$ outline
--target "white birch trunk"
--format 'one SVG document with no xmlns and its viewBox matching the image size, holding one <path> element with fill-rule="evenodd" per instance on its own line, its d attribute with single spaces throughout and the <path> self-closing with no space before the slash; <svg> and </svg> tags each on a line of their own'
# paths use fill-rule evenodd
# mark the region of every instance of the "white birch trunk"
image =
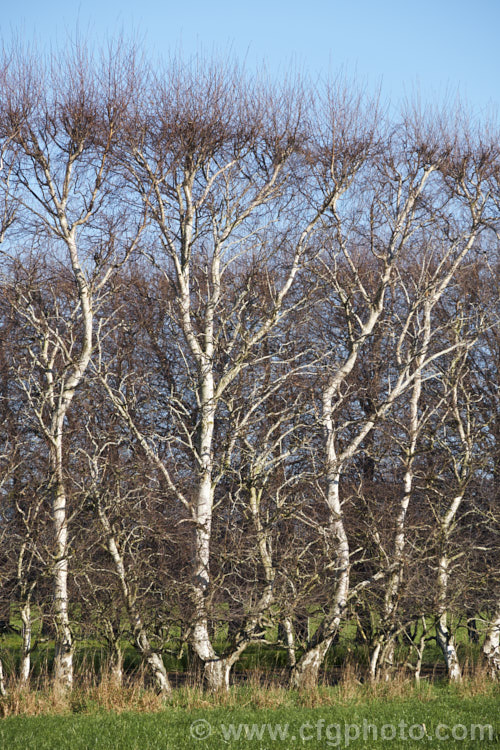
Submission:
<svg viewBox="0 0 500 750">
<path fill-rule="evenodd" d="M 463 453 L 460 465 L 455 464 L 455 475 L 461 488 L 452 501 L 441 522 L 441 551 L 438 562 L 437 589 L 438 604 L 437 609 L 436 640 L 442 651 L 446 666 L 448 677 L 451 682 L 461 682 L 462 676 L 454 636 L 449 626 L 449 615 L 447 609 L 448 592 L 450 581 L 450 563 L 448 550 L 450 536 L 456 516 L 464 497 L 466 482 L 469 476 L 472 453 L 472 437 L 470 431 L 470 419 L 463 421 L 458 404 L 458 382 L 454 382 L 451 393 L 452 397 L 452 412 L 455 418 Z M 458 329 L 455 334 L 459 335 Z"/>
<path fill-rule="evenodd" d="M 458 511 L 464 498 L 466 486 L 471 474 L 471 467 L 474 450 L 475 435 L 473 429 L 474 420 L 471 413 L 473 405 L 466 397 L 463 413 L 459 401 L 459 388 L 462 392 L 460 377 L 460 354 L 450 367 L 451 387 L 451 412 L 454 418 L 462 452 L 458 461 L 453 457 L 454 474 L 459 488 L 441 521 L 441 550 L 438 562 L 437 591 L 438 602 L 436 632 L 436 638 L 443 654 L 449 679 L 453 682 L 459 682 L 462 678 L 456 647 L 455 638 L 449 627 L 449 617 L 447 609 L 448 590 L 450 583 L 450 576 L 449 541 Z M 456 342 L 460 342 L 461 336 L 460 324 L 456 326 L 455 332 Z M 467 356 L 469 347 L 467 348 L 463 356 Z M 453 448 L 450 452 L 457 449 Z"/>
<path fill-rule="evenodd" d="M 294 633 L 293 628 L 292 621 L 290 617 L 285 617 L 283 623 L 283 627 L 285 634 L 285 644 L 287 652 L 288 661 L 289 667 L 293 670 L 296 665 L 296 653 Z"/>
<path fill-rule="evenodd" d="M 27 570 L 25 569 L 26 555 L 28 547 L 28 539 L 27 537 L 21 546 L 18 558 L 17 575 L 17 579 L 20 596 L 20 613 L 22 625 L 21 634 L 22 639 L 21 646 L 19 678 L 21 686 L 26 685 L 29 680 L 31 665 L 32 633 L 31 604 L 31 598 L 35 583 L 29 584 L 27 580 Z M 31 567 L 30 561 L 27 568 Z"/>
<path fill-rule="evenodd" d="M 416 683 L 419 684 L 420 682 L 422 664 L 426 641 L 427 631 L 427 625 L 426 621 L 425 616 L 421 617 L 422 628 L 422 632 L 420 636 L 416 647 L 417 653 L 417 659 L 415 667 L 414 678 Z"/>
<path fill-rule="evenodd" d="M 344 617 L 349 590 L 350 570 L 350 557 L 349 544 L 343 521 L 339 490 L 340 476 L 340 468 L 334 465 L 328 475 L 328 488 L 327 501 L 330 513 L 330 529 L 333 541 L 336 546 L 336 572 L 337 576 L 334 599 L 330 610 L 316 632 L 312 640 L 311 645 L 297 663 L 292 673 L 291 686 L 297 689 L 307 689 L 318 685 L 319 671 Z M 331 417 L 327 421 L 327 454 L 332 466 L 336 460 L 336 455 Z"/>
<path fill-rule="evenodd" d="M 439 561 L 438 568 L 438 619 L 436 625 L 436 636 L 437 642 L 441 649 L 445 662 L 449 680 L 453 682 L 460 682 L 462 678 L 456 647 L 455 638 L 448 625 L 448 615 L 446 602 L 449 582 L 449 562 L 446 555 L 442 555 Z"/>
<path fill-rule="evenodd" d="M 373 428 L 374 420 L 369 420 L 364 427 L 339 456 L 335 444 L 334 401 L 342 384 L 352 371 L 355 365 L 364 340 L 372 333 L 383 310 L 385 291 L 392 274 L 392 265 L 388 264 L 384 271 L 376 303 L 369 305 L 369 314 L 358 335 L 351 338 L 351 352 L 344 362 L 330 377 L 322 397 L 322 417 L 325 439 L 325 463 L 327 475 L 327 495 L 326 500 L 329 512 L 329 529 L 336 548 L 335 555 L 337 578 L 334 597 L 330 610 L 312 639 L 311 646 L 301 658 L 292 673 L 292 685 L 299 688 L 317 683 L 320 667 L 338 630 L 346 608 L 350 582 L 350 554 L 349 543 L 344 524 L 340 494 L 340 481 L 343 462 L 352 458 L 358 446 Z"/>
<path fill-rule="evenodd" d="M 412 494 L 413 478 L 413 459 L 417 436 L 418 403 L 420 392 L 421 377 L 419 376 L 412 391 L 411 408 L 411 437 L 408 452 L 404 477 L 404 488 L 396 523 L 393 558 L 395 567 L 389 578 L 384 599 L 384 606 L 381 630 L 376 639 L 370 660 L 370 675 L 372 680 L 377 680 L 381 672 L 388 676 L 387 670 L 393 666 L 394 654 L 394 629 L 398 598 L 403 576 L 403 561 L 406 542 L 406 517 Z"/>
<path fill-rule="evenodd" d="M 109 667 L 110 681 L 113 686 L 120 689 L 123 685 L 123 652 L 116 640 L 112 645 L 110 656 Z"/>
<path fill-rule="evenodd" d="M 376 639 L 370 655 L 370 678 L 373 682 L 377 679 L 378 675 L 378 669 L 380 653 L 382 648 L 382 638 L 379 634 Z"/>
<path fill-rule="evenodd" d="M 56 630 L 54 665 L 54 677 L 56 689 L 61 690 L 71 689 L 73 682 L 73 641 L 69 618 L 67 581 L 68 577 L 68 561 L 67 554 L 68 530 L 66 508 L 66 497 L 63 484 L 59 479 L 55 487 L 53 510 L 53 521 L 55 533 L 54 562 L 54 610 Z"/>
<path fill-rule="evenodd" d="M 483 653 L 486 658 L 488 667 L 488 671 L 493 681 L 500 681 L 500 603 L 499 603 L 494 614 L 493 618 L 488 627 L 483 649 Z"/>
<path fill-rule="evenodd" d="M 215 691 L 228 687 L 228 678 L 225 665 L 213 648 L 208 628 L 208 617 L 206 604 L 210 583 L 210 550 L 213 504 L 212 463 L 212 444 L 215 414 L 213 376 L 210 362 L 204 361 L 201 375 L 201 421 L 199 431 L 199 446 L 200 478 L 194 513 L 196 522 L 193 579 L 194 623 L 191 640 L 193 649 L 203 664 L 204 682 L 210 690 Z"/>
<path fill-rule="evenodd" d="M 393 572 L 389 576 L 384 601 L 381 629 L 376 638 L 370 659 L 370 676 L 371 680 L 378 680 L 382 671 L 387 679 L 394 662 L 394 635 L 395 619 L 400 589 L 403 578 L 403 564 L 406 541 L 406 518 L 412 495 L 414 471 L 414 460 L 418 437 L 421 425 L 419 418 L 419 405 L 422 389 L 422 368 L 427 354 L 431 331 L 430 320 L 431 305 L 427 303 L 424 310 L 424 332 L 421 350 L 417 358 L 415 368 L 415 378 L 411 389 L 409 423 L 409 442 L 406 452 L 405 468 L 403 482 L 403 492 L 397 517 L 395 530 L 393 558 L 395 565 Z"/>
<path fill-rule="evenodd" d="M 99 516 L 106 534 L 108 550 L 115 566 L 115 570 L 119 580 L 123 598 L 132 629 L 136 646 L 147 665 L 153 678 L 157 690 L 161 693 L 166 693 L 172 691 L 161 655 L 154 651 L 151 645 L 141 617 L 129 587 L 124 562 L 107 517 L 103 511 L 99 508 Z"/>
<path fill-rule="evenodd" d="M 31 611 L 29 600 L 21 607 L 22 635 L 20 672 L 20 682 L 22 686 L 27 685 L 29 680 L 31 667 L 32 626 Z"/>
<path fill-rule="evenodd" d="M 395 635 L 390 626 L 386 622 L 375 640 L 375 644 L 370 656 L 370 680 L 375 681 L 380 679 L 389 680 L 392 671 L 394 667 L 395 641 Z"/>
<path fill-rule="evenodd" d="M 307 650 L 305 654 L 301 657 L 292 672 L 291 683 L 291 688 L 299 690 L 305 690 L 317 687 L 319 678 L 319 673 L 335 635 L 335 632 L 331 636 L 324 638 Z"/>
<path fill-rule="evenodd" d="M 7 693 L 5 686 L 4 678 L 3 665 L 1 658 L 0 659 L 0 696 L 2 697 L 6 697 Z"/>
<path fill-rule="evenodd" d="M 91 358 L 93 318 L 91 294 L 79 261 L 76 243 L 76 228 L 69 229 L 64 213 L 60 219 L 70 257 L 73 274 L 77 285 L 82 314 L 83 330 L 81 351 L 64 378 L 59 396 L 55 396 L 53 376 L 48 372 L 47 376 L 53 409 L 51 459 L 54 482 L 53 518 L 54 536 L 54 606 L 56 629 L 54 668 L 55 687 L 58 691 L 71 689 L 73 682 L 73 641 L 68 612 L 69 605 L 67 584 L 68 576 L 68 531 L 67 502 L 63 471 L 63 432 L 65 419 L 74 397 L 75 391 L 81 381 Z"/>
<path fill-rule="evenodd" d="M 223 674 L 223 688 L 228 689 L 231 670 L 255 635 L 261 623 L 261 616 L 269 610 L 274 601 L 273 587 L 275 578 L 275 572 L 271 552 L 270 541 L 262 524 L 260 513 L 260 503 L 262 495 L 262 489 L 258 489 L 252 485 L 250 489 L 250 508 L 257 535 L 260 560 L 263 566 L 266 583 L 261 596 L 247 617 L 245 623 L 236 635 L 233 649 L 222 662 Z"/>
</svg>

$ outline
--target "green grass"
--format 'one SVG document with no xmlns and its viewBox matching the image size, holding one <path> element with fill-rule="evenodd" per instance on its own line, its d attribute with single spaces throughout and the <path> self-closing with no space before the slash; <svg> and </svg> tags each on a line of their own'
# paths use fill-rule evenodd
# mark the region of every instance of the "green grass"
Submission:
<svg viewBox="0 0 500 750">
<path fill-rule="evenodd" d="M 341 700 L 337 694 L 337 702 L 310 708 L 304 705 L 304 696 L 289 693 L 281 704 L 260 708 L 255 704 L 266 699 L 263 691 L 240 690 L 229 706 L 218 706 L 207 697 L 205 707 L 169 706 L 155 713 L 114 713 L 99 711 L 89 714 L 78 714 L 7 718 L 0 722 L 0 750 L 120 750 L 219 749 L 224 747 L 237 748 L 312 748 L 346 747 L 371 750 L 439 747 L 476 749 L 500 747 L 499 700 L 494 694 L 461 697 L 453 688 L 441 687 L 408 696 L 393 698 L 369 697 L 361 693 L 349 700 Z M 475 740 L 471 739 L 472 725 L 489 725 L 493 727 L 493 739 L 489 739 L 488 731 L 481 741 L 478 728 Z M 451 738 L 440 740 L 434 737 L 440 723 L 442 733 L 448 732 Z M 424 724 L 427 736 L 422 739 L 410 739 L 411 734 L 420 736 Z M 461 736 L 465 730 L 468 738 L 452 739 L 452 730 Z M 196 732 L 209 735 L 203 739 L 197 739 Z M 396 739 L 389 739 L 394 730 Z M 374 726 L 379 738 L 374 737 Z M 382 731 L 386 738 L 380 739 Z"/>
</svg>

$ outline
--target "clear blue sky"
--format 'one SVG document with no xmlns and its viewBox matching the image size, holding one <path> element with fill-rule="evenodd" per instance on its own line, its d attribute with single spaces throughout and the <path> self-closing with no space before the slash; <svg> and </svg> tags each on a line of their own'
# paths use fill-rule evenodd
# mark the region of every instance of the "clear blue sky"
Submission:
<svg viewBox="0 0 500 750">
<path fill-rule="evenodd" d="M 422 100 L 436 102 L 459 93 L 468 101 L 480 119 L 500 106 L 500 0 L 353 0 L 216 0 L 75 0 L 3 0 L 0 16 L 0 35 L 7 43 L 12 35 L 32 38 L 35 34 L 41 44 L 62 43 L 74 34 L 77 26 L 85 37 L 98 40 L 122 31 L 125 36 L 136 35 L 156 55 L 169 50 L 180 50 L 187 54 L 201 50 L 234 55 L 251 67 L 264 61 L 271 72 L 279 75 L 292 65 L 315 76 L 343 70 L 348 74 L 355 74 L 370 88 L 382 84 L 383 97 L 397 105 L 400 98 L 418 89 Z"/>
</svg>

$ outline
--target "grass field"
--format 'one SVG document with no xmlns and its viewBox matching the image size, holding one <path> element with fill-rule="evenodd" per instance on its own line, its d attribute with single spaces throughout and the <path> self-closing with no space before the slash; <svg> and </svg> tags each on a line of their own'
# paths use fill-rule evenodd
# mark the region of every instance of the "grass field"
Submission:
<svg viewBox="0 0 500 750">
<path fill-rule="evenodd" d="M 488 749 L 500 747 L 499 693 L 492 689 L 482 694 L 467 695 L 467 688 L 458 689 L 440 685 L 408 690 L 408 695 L 374 694 L 363 688 L 327 688 L 301 695 L 278 690 L 234 689 L 227 696 L 213 697 L 194 691 L 180 691 L 158 710 L 117 712 L 105 711 L 90 702 L 69 705 L 68 710 L 57 715 L 14 716 L 0 721 L 0 749 L 5 750 L 143 750 L 245 748 L 311 748 L 346 747 L 367 749 L 446 748 Z"/>
<path fill-rule="evenodd" d="M 136 651 L 129 646 L 125 648 L 125 687 L 116 690 L 106 679 L 106 653 L 98 643 L 83 639 L 77 643 L 75 691 L 63 699 L 53 695 L 51 684 L 52 641 L 41 643 L 34 653 L 30 688 L 20 688 L 16 683 L 19 655 L 19 636 L 13 633 L 1 636 L 2 657 L 7 674 L 8 696 L 0 701 L 0 750 L 143 750 L 240 748 L 311 749 L 328 747 L 405 750 L 409 748 L 500 748 L 500 689 L 485 677 L 478 644 L 469 644 L 464 627 L 457 632 L 465 680 L 461 686 L 449 686 L 443 679 L 442 656 L 434 643 L 427 648 L 422 683 L 417 687 L 408 675 L 396 675 L 391 682 L 372 685 L 363 681 L 368 654 L 363 646 L 354 643 L 354 630 L 347 627 L 330 655 L 320 688 L 299 694 L 286 689 L 286 681 L 279 676 L 287 664 L 284 650 L 255 646 L 248 649 L 234 671 L 235 684 L 228 693 L 212 695 L 201 691 L 185 654 L 179 661 L 172 656 L 165 658 L 167 668 L 178 675 L 180 687 L 165 699 L 147 687 L 149 681 Z"/>
</svg>

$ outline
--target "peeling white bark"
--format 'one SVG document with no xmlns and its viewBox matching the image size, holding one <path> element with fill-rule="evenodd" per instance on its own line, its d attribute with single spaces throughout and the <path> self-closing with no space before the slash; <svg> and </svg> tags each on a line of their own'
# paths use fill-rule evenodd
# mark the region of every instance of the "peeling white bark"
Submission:
<svg viewBox="0 0 500 750">
<path fill-rule="evenodd" d="M 495 681 L 500 681 L 500 602 L 488 627 L 485 640 L 483 647 L 483 653 L 486 658 L 490 677 Z"/>
<path fill-rule="evenodd" d="M 57 689 L 67 690 L 71 688 L 73 683 L 73 639 L 69 621 L 67 580 L 68 576 L 68 563 L 67 552 L 68 532 L 66 508 L 66 498 L 63 484 L 59 482 L 55 494 L 53 513 L 53 520 L 55 533 L 54 564 L 54 607 L 56 631 L 54 666 L 54 678 Z"/>
<path fill-rule="evenodd" d="M 21 607 L 22 635 L 21 651 L 20 672 L 20 681 L 21 685 L 27 685 L 29 680 L 31 668 L 32 625 L 31 610 L 29 600 Z"/>
<path fill-rule="evenodd" d="M 288 659 L 288 663 L 289 667 L 293 670 L 296 665 L 296 654 L 294 633 L 293 628 L 292 621 L 290 617 L 285 617 L 283 621 L 283 626 L 285 634 L 285 642 L 287 653 Z"/>
<path fill-rule="evenodd" d="M 438 619 L 436 625 L 436 636 L 437 642 L 441 649 L 445 662 L 449 680 L 453 682 L 460 682 L 462 678 L 461 671 L 456 648 L 455 638 L 448 625 L 447 598 L 449 579 L 449 562 L 446 555 L 442 555 L 439 561 L 438 568 Z"/>
</svg>

